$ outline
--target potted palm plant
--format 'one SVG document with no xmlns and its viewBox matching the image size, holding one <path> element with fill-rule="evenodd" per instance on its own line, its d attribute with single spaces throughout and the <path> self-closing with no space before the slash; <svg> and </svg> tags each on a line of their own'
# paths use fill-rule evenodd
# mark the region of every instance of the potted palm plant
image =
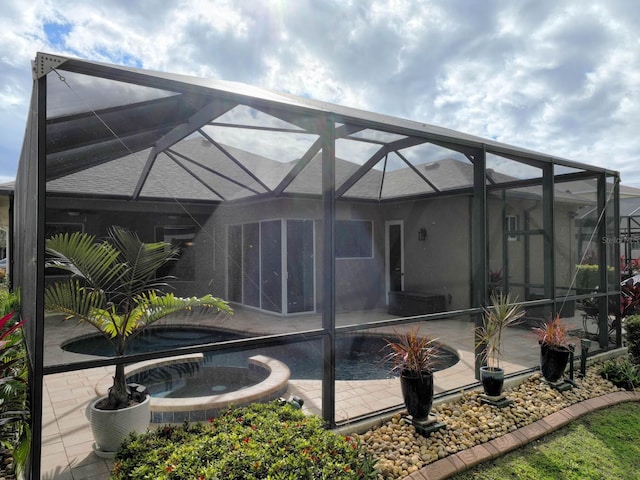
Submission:
<svg viewBox="0 0 640 480">
<path fill-rule="evenodd" d="M 64 314 L 66 320 L 73 319 L 90 324 L 109 340 L 117 357 L 124 355 L 130 342 L 148 326 L 173 313 L 191 311 L 197 307 L 232 313 L 226 302 L 211 295 L 201 297 L 181 298 L 162 291 L 168 279 L 155 277 L 158 269 L 176 257 L 178 250 L 165 242 L 143 243 L 135 233 L 124 228 L 115 226 L 109 229 L 107 239 L 97 242 L 95 237 L 86 233 L 58 234 L 46 240 L 47 266 L 68 271 L 71 275 L 47 287 L 44 293 L 45 311 Z M 92 402 L 90 420 L 96 443 L 96 452 L 108 456 L 117 449 L 122 440 L 131 431 L 145 432 L 150 422 L 150 398 L 131 389 L 127 384 L 123 364 L 118 364 L 107 396 Z M 124 424 L 118 423 L 122 417 Z"/>
<path fill-rule="evenodd" d="M 419 328 L 414 328 L 407 333 L 399 334 L 397 340 L 385 339 L 389 352 L 382 361 L 392 362 L 392 371 L 399 371 L 402 395 L 408 412 L 417 422 L 428 418 L 433 402 L 434 389 L 433 374 L 438 358 L 437 339 L 419 335 Z"/>
<path fill-rule="evenodd" d="M 568 362 L 571 350 L 568 341 L 568 327 L 565 323 L 561 321 L 560 316 L 556 314 L 555 318 L 533 329 L 538 337 L 539 343 L 541 348 L 540 361 L 541 372 L 544 379 L 551 383 L 557 383 L 562 377 Z"/>
<path fill-rule="evenodd" d="M 525 313 L 521 305 L 516 304 L 517 298 L 512 299 L 509 294 L 500 293 L 491 296 L 492 306 L 483 310 L 483 326 L 476 328 L 476 339 L 477 345 L 483 348 L 482 357 L 485 365 L 480 368 L 481 381 L 486 395 L 492 397 L 500 397 L 504 382 L 504 369 L 500 367 L 500 359 L 502 355 L 502 340 L 505 329 L 518 323 Z"/>
</svg>

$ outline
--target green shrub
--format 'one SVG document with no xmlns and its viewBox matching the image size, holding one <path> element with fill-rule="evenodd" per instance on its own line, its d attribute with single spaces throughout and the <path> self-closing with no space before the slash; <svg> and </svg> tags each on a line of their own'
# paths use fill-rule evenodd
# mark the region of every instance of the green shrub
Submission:
<svg viewBox="0 0 640 480">
<path fill-rule="evenodd" d="M 599 266 L 591 264 L 580 264 L 576 266 L 576 278 L 575 285 L 579 292 L 582 291 L 592 291 L 600 286 Z M 607 270 L 608 283 L 612 285 L 616 285 L 620 282 L 616 282 L 615 275 L 615 271 L 613 267 L 608 267 Z M 600 291 L 604 290 L 600 287 Z"/>
<path fill-rule="evenodd" d="M 640 315 L 633 315 L 626 318 L 625 325 L 627 340 L 628 351 L 632 362 L 637 365 L 640 365 Z"/>
<path fill-rule="evenodd" d="M 0 320 L 0 447 L 11 451 L 13 456 L 16 470 L 19 474 L 23 474 L 28 458 L 31 440 L 31 433 L 29 425 L 30 415 L 27 400 L 27 393 L 28 368 L 26 358 L 26 352 L 21 329 L 23 322 L 17 320 L 17 316 L 13 312 L 2 316 Z M 3 307 L 0 299 L 0 311 Z"/>
<path fill-rule="evenodd" d="M 20 296 L 19 291 L 11 291 L 4 287 L 0 287 L 0 315 L 5 315 L 12 312 L 20 313 Z"/>
<path fill-rule="evenodd" d="M 599 370 L 600 375 L 604 378 L 609 380 L 615 385 L 623 388 L 627 390 L 635 390 L 636 387 L 640 386 L 640 367 L 632 363 L 627 355 L 613 359 L 605 361 Z"/>
<path fill-rule="evenodd" d="M 316 416 L 308 416 L 292 406 L 275 401 L 265 404 L 258 403 L 239 409 L 229 409 L 208 423 L 186 423 L 180 426 L 165 426 L 143 435 L 132 434 L 119 449 L 112 470 L 111 479 L 191 479 L 195 480 L 310 479 L 352 479 L 375 478 L 376 474 L 372 457 L 352 437 L 344 437 L 326 429 L 322 420 Z"/>
</svg>

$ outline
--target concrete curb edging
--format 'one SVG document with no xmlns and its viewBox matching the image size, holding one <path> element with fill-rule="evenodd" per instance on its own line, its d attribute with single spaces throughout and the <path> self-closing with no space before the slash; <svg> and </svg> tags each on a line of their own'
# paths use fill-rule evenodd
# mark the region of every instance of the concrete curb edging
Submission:
<svg viewBox="0 0 640 480">
<path fill-rule="evenodd" d="M 425 466 L 405 478 L 405 480 L 443 480 L 479 464 L 503 455 L 534 441 L 556 430 L 585 415 L 610 406 L 633 401 L 640 402 L 640 392 L 634 392 L 620 391 L 589 399 L 572 405 L 556 412 L 533 423 L 484 443 L 448 456 Z"/>
</svg>

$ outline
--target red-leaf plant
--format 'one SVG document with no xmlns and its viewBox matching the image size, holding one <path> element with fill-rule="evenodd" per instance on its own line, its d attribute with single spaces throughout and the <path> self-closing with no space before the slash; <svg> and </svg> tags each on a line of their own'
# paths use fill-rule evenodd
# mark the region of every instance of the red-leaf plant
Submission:
<svg viewBox="0 0 640 480">
<path fill-rule="evenodd" d="M 390 351 L 381 361 L 393 363 L 392 371 L 411 372 L 420 376 L 433 373 L 434 369 L 438 362 L 439 356 L 439 351 L 436 339 L 425 336 L 419 335 L 419 328 L 415 328 L 407 333 L 400 334 L 397 341 L 386 339 L 387 347 Z"/>
<path fill-rule="evenodd" d="M 534 328 L 533 331 L 538 337 L 539 343 L 543 345 L 547 345 L 549 347 L 559 349 L 568 349 L 568 325 L 561 320 L 559 315 L 556 315 L 556 317 L 548 322 L 544 323 L 539 327 Z"/>
<path fill-rule="evenodd" d="M 621 286 L 620 307 L 622 316 L 625 317 L 637 313 L 640 308 L 640 282 L 634 285 L 626 284 L 626 283 Z"/>
</svg>

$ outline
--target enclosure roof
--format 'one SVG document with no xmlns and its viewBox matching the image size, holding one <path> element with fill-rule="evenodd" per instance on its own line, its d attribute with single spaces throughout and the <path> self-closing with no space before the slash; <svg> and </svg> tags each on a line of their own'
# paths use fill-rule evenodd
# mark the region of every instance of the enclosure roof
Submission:
<svg viewBox="0 0 640 480">
<path fill-rule="evenodd" d="M 634 197 L 636 198 L 620 198 L 620 217 L 640 217 L 640 198 Z"/>
<path fill-rule="evenodd" d="M 367 200 L 375 200 L 379 194 L 379 185 L 384 181 L 383 193 L 390 198 L 417 197 L 441 191 L 460 191 L 473 183 L 473 165 L 454 159 L 444 159 L 414 167 L 427 176 L 434 187 L 425 182 L 408 167 L 386 172 L 371 170 L 365 180 L 349 190 L 350 197 Z M 66 195 L 85 195 L 89 192 L 96 196 L 127 199 L 131 196 L 141 172 L 141 166 L 126 156 L 108 163 L 79 171 L 48 182 L 48 192 Z M 159 178 L 176 179 L 171 182 L 162 182 L 150 178 L 142 192 L 144 198 L 161 198 L 168 193 L 177 196 L 187 189 L 192 200 L 213 201 L 237 200 L 246 197 L 248 189 L 231 188 L 225 177 L 234 175 L 232 167 L 220 150 L 210 147 L 207 152 L 209 165 L 224 177 L 220 177 L 204 171 L 197 172 L 218 195 L 198 184 L 183 184 L 172 163 L 159 161 L 156 167 Z M 220 145 L 224 150 L 230 153 L 244 165 L 255 170 L 261 165 L 261 180 L 270 188 L 277 186 L 279 180 L 291 167 L 291 163 L 282 163 L 228 146 Z M 321 195 L 322 172 L 320 166 L 319 153 L 303 175 L 298 175 L 287 190 L 291 195 Z M 336 178 L 339 184 L 359 169 L 358 165 L 336 157 Z M 555 200 L 586 205 L 593 202 L 558 188 Z M 512 194 L 520 197 L 541 198 L 541 193 L 534 187 L 525 187 Z M 490 171 L 486 174 L 494 181 L 513 182 L 516 178 Z M 189 140 L 182 145 L 187 149 L 200 140 Z M 199 155 L 192 152 L 191 158 L 204 161 Z M 260 189 L 259 185 L 250 181 L 250 187 Z"/>
<path fill-rule="evenodd" d="M 176 198 L 212 202 L 237 200 L 249 197 L 291 194 L 320 194 L 321 133 L 330 120 L 336 139 L 336 185 L 337 197 L 370 200 L 392 200 L 414 195 L 435 195 L 445 192 L 471 190 L 473 183 L 470 167 L 481 150 L 494 157 L 497 167 L 487 173 L 487 185 L 541 177 L 541 167 L 552 163 L 566 170 L 566 179 L 592 178 L 595 173 L 617 174 L 611 171 L 440 127 L 314 100 L 234 82 L 198 78 L 39 53 L 34 63 L 34 77 L 47 77 L 47 189 L 58 192 L 84 192 L 134 199 Z M 530 171 L 522 176 L 512 174 L 510 168 L 523 166 Z"/>
</svg>

